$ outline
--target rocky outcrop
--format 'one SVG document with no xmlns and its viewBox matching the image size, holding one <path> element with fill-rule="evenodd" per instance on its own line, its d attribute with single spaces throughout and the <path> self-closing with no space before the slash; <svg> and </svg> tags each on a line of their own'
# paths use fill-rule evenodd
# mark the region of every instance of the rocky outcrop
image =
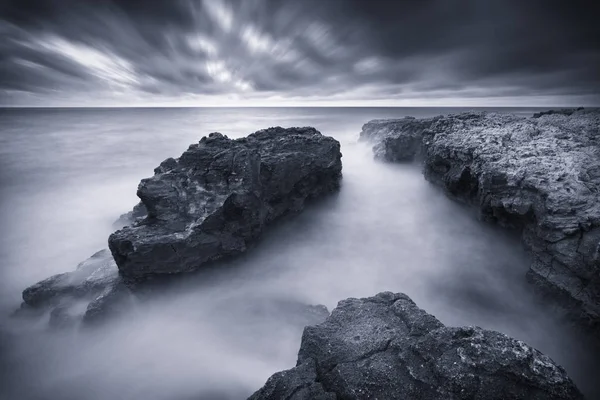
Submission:
<svg viewBox="0 0 600 400">
<path fill-rule="evenodd" d="M 526 118 L 513 115 L 490 113 L 465 113 L 421 120 L 379 121 L 364 126 L 369 132 L 365 136 L 373 137 L 379 147 L 385 147 L 386 160 L 406 159 L 405 151 L 423 155 L 425 177 L 430 181 L 442 186 L 449 195 L 477 206 L 482 219 L 520 230 L 526 247 L 532 252 L 534 259 L 527 277 L 536 287 L 560 302 L 575 318 L 595 330 L 600 328 L 600 110 L 580 110 L 566 112 L 540 113 L 534 118 Z M 402 149 L 399 157 L 395 156 L 397 149 L 389 143 L 402 143 L 404 135 L 409 138 L 420 137 L 420 145 Z M 407 124 L 412 127 L 420 123 L 423 129 L 405 129 Z M 386 127 L 376 134 L 377 126 Z"/>
<path fill-rule="evenodd" d="M 49 312 L 50 325 L 54 327 L 68 326 L 80 319 L 87 324 L 100 321 L 107 316 L 117 314 L 132 298 L 131 288 L 139 288 L 140 277 L 191 271 L 206 263 L 243 252 L 258 239 L 267 226 L 282 216 L 301 211 L 306 201 L 336 190 L 339 186 L 342 165 L 339 142 L 323 135 L 313 128 L 276 128 L 259 131 L 241 139 L 232 140 L 219 133 L 213 133 L 194 144 L 178 159 L 169 158 L 156 168 L 154 176 L 141 181 L 137 191 L 141 202 L 114 223 L 121 228 L 109 237 L 110 250 L 102 250 L 79 265 L 75 271 L 55 275 L 25 289 L 23 293 L 24 304 L 18 314 Z M 304 309 L 303 313 L 314 314 L 314 310 Z"/>
<path fill-rule="evenodd" d="M 159 274 L 170 274 L 191 271 L 206 263 L 242 253 L 259 238 L 267 226 L 279 217 L 302 210 L 306 201 L 336 190 L 339 186 L 342 165 L 339 142 L 323 135 L 313 128 L 294 128 L 286 129 L 277 127 L 259 131 L 241 139 L 233 140 L 219 133 L 213 133 L 192 146 L 177 159 L 169 158 L 156 168 L 154 177 L 142 180 L 137 193 L 147 211 L 147 217 L 112 234 L 109 238 L 109 246 L 122 275 L 133 278 Z"/>
<path fill-rule="evenodd" d="M 58 274 L 34 284 L 23 291 L 24 305 L 21 309 L 21 313 L 41 311 L 49 311 L 49 322 L 51 327 L 63 327 L 72 325 L 82 319 L 86 323 L 95 322 L 107 315 L 116 315 L 116 310 L 112 309 L 118 302 L 119 307 L 123 307 L 123 302 L 130 298 L 131 294 L 118 273 L 118 269 L 109 250 L 105 249 L 94 254 L 87 260 L 79 264 L 75 271 Z"/>
<path fill-rule="evenodd" d="M 386 292 L 370 298 L 342 300 L 323 324 L 305 327 L 296 367 L 273 375 L 261 389 L 251 396 L 250 400 L 274 400 L 397 399 L 426 399 L 430 400 L 473 399 L 489 400 L 532 399 L 579 399 L 583 398 L 563 369 L 537 350 L 520 341 L 500 333 L 475 327 L 450 328 L 445 326 L 433 316 L 418 308 L 408 296 Z"/>
</svg>

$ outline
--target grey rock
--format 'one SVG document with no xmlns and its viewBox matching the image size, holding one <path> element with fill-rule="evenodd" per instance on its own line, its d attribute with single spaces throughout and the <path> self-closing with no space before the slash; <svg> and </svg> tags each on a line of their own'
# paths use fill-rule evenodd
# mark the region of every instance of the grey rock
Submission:
<svg viewBox="0 0 600 400">
<path fill-rule="evenodd" d="M 555 110 L 549 110 L 536 113 L 533 114 L 533 118 L 538 118 L 545 115 L 557 114 L 570 115 L 574 113 L 575 111 L 579 111 L 585 109 L 582 107 L 578 107 L 580 108 L 574 108 Z"/>
<path fill-rule="evenodd" d="M 245 138 L 232 140 L 219 133 L 213 133 L 192 146 L 177 159 L 169 158 L 156 168 L 154 176 L 141 181 L 137 193 L 147 211 L 147 217 L 112 234 L 109 238 L 109 247 L 123 276 L 134 278 L 191 271 L 206 263 L 242 253 L 259 238 L 268 225 L 281 216 L 301 211 L 306 201 L 334 191 L 339 187 L 342 166 L 339 142 L 323 135 L 313 128 L 283 128 L 277 127 L 256 132 Z"/>
<path fill-rule="evenodd" d="M 269 378 L 264 387 L 251 396 L 248 400 L 284 400 L 337 400 L 336 394 L 325 390 L 323 386 L 317 379 L 316 363 L 312 360 L 307 361 L 290 370 L 279 372 Z"/>
<path fill-rule="evenodd" d="M 305 328 L 296 367 L 273 375 L 261 389 L 251 396 L 250 400 L 309 399 L 426 399 L 430 400 L 475 399 L 483 400 L 538 399 L 582 399 L 583 397 L 563 369 L 537 350 L 520 341 L 500 333 L 475 327 L 450 328 L 445 326 L 434 317 L 421 309 L 406 295 L 386 292 L 369 298 L 342 300 L 323 324 Z"/>
<path fill-rule="evenodd" d="M 49 327 L 53 329 L 62 329 L 70 327 L 74 325 L 77 322 L 69 312 L 68 307 L 63 305 L 59 305 L 53 309 L 50 313 L 49 323 Z"/>
<path fill-rule="evenodd" d="M 117 316 L 132 305 L 132 294 L 129 289 L 123 281 L 117 280 L 108 285 L 87 305 L 85 313 L 83 316 L 83 323 L 86 325 L 95 325 L 103 322 L 108 318 Z"/>
<path fill-rule="evenodd" d="M 23 298 L 26 308 L 50 310 L 50 327 L 63 327 L 73 325 L 75 321 L 81 319 L 85 322 L 98 320 L 101 315 L 112 315 L 116 312 L 115 307 L 115 299 L 130 296 L 129 292 L 118 272 L 118 269 L 109 250 L 105 249 L 96 253 L 84 262 L 80 263 L 74 271 L 55 275 L 39 282 L 23 290 Z"/>
<path fill-rule="evenodd" d="M 376 143 L 373 149 L 376 158 L 382 160 L 391 162 L 412 161 L 420 157 L 422 152 L 422 142 L 423 132 L 426 130 L 435 122 L 436 118 L 426 119 L 418 119 L 411 117 L 406 117 L 402 119 L 390 120 L 373 120 L 363 125 L 360 135 L 360 140 L 374 140 Z"/>
<path fill-rule="evenodd" d="M 540 113 L 534 118 L 526 118 L 508 114 L 484 113 L 466 113 L 413 121 L 410 125 L 422 124 L 420 151 L 424 161 L 424 174 L 428 180 L 443 187 L 449 196 L 476 206 L 482 219 L 520 230 L 524 243 L 535 257 L 527 276 L 537 289 L 555 299 L 576 319 L 594 330 L 600 330 L 600 110 L 579 110 Z M 413 151 L 411 147 L 402 150 L 398 157 L 394 156 L 398 150 L 388 143 L 401 142 L 404 135 L 411 140 L 420 134 L 414 130 L 396 129 L 397 121 L 375 121 L 372 131 L 383 125 L 381 133 L 367 133 L 391 155 L 385 158 L 393 161 L 405 158 L 404 153 Z"/>
<path fill-rule="evenodd" d="M 139 202 L 131 211 L 121 215 L 113 224 L 113 229 L 120 229 L 124 227 L 140 221 L 147 217 L 147 211 L 143 203 Z"/>
</svg>

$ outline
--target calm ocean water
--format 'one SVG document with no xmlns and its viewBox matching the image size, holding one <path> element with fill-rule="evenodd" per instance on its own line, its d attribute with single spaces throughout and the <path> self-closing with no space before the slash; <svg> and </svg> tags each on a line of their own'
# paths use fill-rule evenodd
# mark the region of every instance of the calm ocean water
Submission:
<svg viewBox="0 0 600 400">
<path fill-rule="evenodd" d="M 541 304 L 525 281 L 528 260 L 515 237 L 476 221 L 473 212 L 449 201 L 437 189 L 426 183 L 416 166 L 376 164 L 367 145 L 356 142 L 362 125 L 373 118 L 420 117 L 460 111 L 464 109 L 414 108 L 191 108 L 183 109 L 0 109 L 0 332 L 0 399 L 242 399 L 260 387 L 273 372 L 294 366 L 303 328 L 274 317 L 258 321 L 250 315 L 229 312 L 248 299 L 324 304 L 330 309 L 343 298 L 369 296 L 384 290 L 406 292 L 420 306 L 449 325 L 476 325 L 501 331 L 530 343 L 562 364 L 591 399 L 600 395 L 594 375 L 599 365 L 597 355 L 588 351 L 581 336 L 561 324 L 548 306 Z M 19 304 L 22 289 L 50 275 L 70 270 L 106 244 L 113 220 L 135 205 L 138 180 L 151 175 L 154 167 L 167 157 L 180 155 L 189 145 L 215 130 L 239 138 L 264 127 L 312 126 L 342 142 L 344 177 L 341 193 L 312 206 L 301 215 L 274 229 L 246 258 L 204 271 L 137 307 L 127 318 L 116 320 L 96 331 L 49 332 L 43 324 L 18 324 L 8 316 Z M 538 109 L 497 109 L 529 116 Z"/>
</svg>

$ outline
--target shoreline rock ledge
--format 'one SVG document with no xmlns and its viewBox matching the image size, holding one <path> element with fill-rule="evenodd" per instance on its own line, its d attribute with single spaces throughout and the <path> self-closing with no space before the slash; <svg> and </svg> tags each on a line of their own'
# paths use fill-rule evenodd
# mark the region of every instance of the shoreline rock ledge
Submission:
<svg viewBox="0 0 600 400">
<path fill-rule="evenodd" d="M 508 114 L 474 112 L 420 119 L 377 120 L 364 124 L 360 138 L 373 141 L 375 157 L 392 162 L 419 160 L 423 162 L 425 178 L 444 189 L 448 196 L 473 205 L 478 209 L 481 219 L 519 230 L 526 248 L 532 253 L 534 259 L 526 278 L 541 292 L 567 310 L 568 315 L 594 332 L 600 333 L 600 109 L 573 109 L 538 113 L 529 118 Z"/>
<path fill-rule="evenodd" d="M 337 190 L 340 184 L 342 169 L 340 143 L 311 127 L 287 128 L 276 127 L 259 131 L 241 139 L 232 140 L 219 133 L 213 133 L 194 144 L 177 159 L 169 158 L 154 170 L 154 176 L 141 181 L 137 193 L 142 201 L 115 223 L 121 226 L 128 225 L 109 236 L 109 248 L 98 252 L 78 266 L 75 271 L 58 274 L 34 284 L 23 291 L 23 304 L 18 314 L 39 314 L 50 310 L 50 324 L 58 326 L 69 325 L 81 318 L 85 322 L 100 321 L 108 314 L 115 314 L 132 299 L 131 288 L 140 280 L 151 275 L 172 274 L 191 271 L 208 262 L 242 253 L 259 238 L 267 226 L 280 217 L 301 211 L 307 201 Z"/>
<path fill-rule="evenodd" d="M 342 300 L 323 324 L 305 327 L 296 367 L 270 376 L 264 387 L 251 396 L 248 400 L 271 400 L 400 399 L 450 400 L 455 399 L 505 400 L 520 399 L 536 400 L 583 399 L 581 394 L 563 369 L 542 353 L 522 342 L 497 332 L 474 327 L 451 328 L 445 326 L 433 316 L 420 309 L 407 295 L 385 292 L 369 298 Z"/>
</svg>

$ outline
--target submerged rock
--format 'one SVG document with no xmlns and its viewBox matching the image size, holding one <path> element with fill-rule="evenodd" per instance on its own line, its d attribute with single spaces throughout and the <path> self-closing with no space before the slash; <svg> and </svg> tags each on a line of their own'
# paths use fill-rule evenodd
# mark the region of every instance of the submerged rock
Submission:
<svg viewBox="0 0 600 400">
<path fill-rule="evenodd" d="M 448 195 L 478 206 L 482 219 L 521 230 L 523 241 L 535 258 L 528 273 L 528 279 L 562 305 L 578 320 L 597 330 L 600 324 L 600 110 L 578 110 L 536 114 L 536 118 L 526 118 L 508 114 L 486 113 L 466 113 L 419 120 L 403 120 L 377 121 L 365 125 L 365 136 L 372 137 L 377 142 L 376 155 L 382 151 L 377 148 L 383 146 L 386 159 L 393 161 L 407 159 L 406 153 L 416 155 L 419 151 L 424 161 L 424 174 L 428 180 L 442 186 Z M 402 143 L 420 136 L 420 144 L 399 149 L 393 143 Z"/>
<path fill-rule="evenodd" d="M 169 158 L 156 168 L 154 177 L 142 180 L 137 193 L 147 211 L 147 217 L 112 234 L 109 238 L 109 246 L 122 275 L 131 278 L 160 274 L 170 274 L 191 271 L 208 262 L 242 253 L 260 237 L 266 227 L 279 217 L 302 210 L 306 201 L 336 190 L 339 186 L 342 166 L 339 142 L 323 135 L 313 128 L 283 128 L 277 127 L 256 132 L 245 138 L 233 140 L 219 133 L 213 133 L 192 146 L 177 159 Z"/>
<path fill-rule="evenodd" d="M 386 292 L 366 299 L 349 299 L 341 301 L 323 324 L 305 327 L 296 367 L 273 375 L 261 389 L 251 396 L 250 400 L 273 400 L 396 399 L 426 399 L 430 400 L 471 399 L 540 399 L 582 399 L 583 397 L 563 369 L 537 350 L 520 341 L 500 333 L 475 327 L 447 328 L 433 316 L 421 309 L 406 295 Z"/>
<path fill-rule="evenodd" d="M 37 310 L 50 310 L 50 327 L 64 327 L 72 325 L 78 320 L 83 319 L 84 323 L 97 320 L 102 316 L 115 314 L 115 310 L 110 307 L 115 303 L 108 301 L 118 297 L 122 302 L 123 298 L 127 298 L 131 295 L 118 273 L 118 269 L 109 250 L 105 249 L 94 254 L 87 260 L 79 264 L 75 271 L 58 274 L 34 284 L 23 291 L 23 298 L 26 308 Z"/>
</svg>

